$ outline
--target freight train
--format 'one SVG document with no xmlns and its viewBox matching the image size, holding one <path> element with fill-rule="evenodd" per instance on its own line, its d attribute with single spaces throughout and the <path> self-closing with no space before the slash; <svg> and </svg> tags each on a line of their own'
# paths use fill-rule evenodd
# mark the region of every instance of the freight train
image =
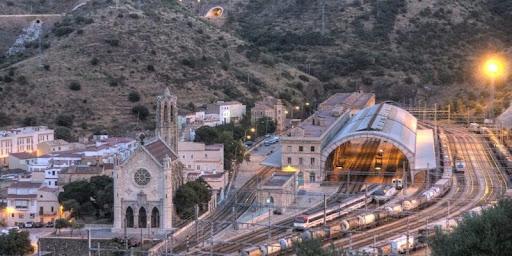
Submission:
<svg viewBox="0 0 512 256">
<path fill-rule="evenodd" d="M 276 243 L 250 247 L 242 250 L 240 255 L 247 256 L 257 256 L 276 255 L 281 252 L 288 250 L 297 244 L 305 240 L 316 239 L 335 239 L 343 236 L 353 230 L 358 229 L 362 229 L 377 225 L 380 221 L 384 221 L 390 218 L 399 218 L 411 211 L 425 207 L 434 202 L 438 198 L 443 196 L 450 189 L 451 183 L 451 168 L 446 168 L 442 178 L 436 182 L 433 186 L 419 195 L 403 201 L 399 203 L 384 207 L 382 210 L 370 213 L 366 213 L 355 216 L 345 218 L 338 224 L 329 226 L 324 228 L 312 229 L 306 229 L 300 234 L 296 233 L 281 239 Z"/>
</svg>

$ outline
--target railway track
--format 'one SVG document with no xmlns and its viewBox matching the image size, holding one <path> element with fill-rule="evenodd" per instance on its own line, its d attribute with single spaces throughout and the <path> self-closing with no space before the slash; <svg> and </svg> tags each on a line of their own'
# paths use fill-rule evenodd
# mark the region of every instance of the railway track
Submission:
<svg viewBox="0 0 512 256">
<path fill-rule="evenodd" d="M 245 247 L 256 244 L 259 244 L 268 241 L 269 235 L 274 240 L 290 234 L 293 221 L 293 217 L 287 219 L 273 224 L 270 228 L 262 228 L 244 236 L 237 237 L 235 242 L 233 238 L 229 241 L 217 241 L 218 245 L 215 245 L 212 251 L 214 255 L 224 255 L 237 252 Z M 350 161 L 346 162 L 344 167 L 353 170 L 367 170 L 371 167 L 376 152 L 377 152 L 379 145 L 378 141 L 373 141 L 373 140 L 364 143 L 361 154 L 358 154 L 356 158 Z M 360 192 L 365 176 L 357 176 L 354 180 L 350 180 L 352 184 L 342 183 L 338 189 L 338 195 L 345 195 L 348 193 Z M 319 211 L 323 210 L 323 206 L 317 206 L 305 212 L 304 214 L 309 215 Z M 328 199 L 328 207 L 338 204 L 336 196 L 335 196 Z M 204 253 L 209 252 L 209 249 L 205 249 Z"/>
<path fill-rule="evenodd" d="M 455 130 L 448 130 L 447 135 L 450 143 L 450 147 L 454 148 L 458 153 L 468 160 L 465 175 L 456 175 L 453 187 L 449 194 L 430 207 L 425 208 L 422 212 L 413 214 L 398 220 L 369 230 L 363 231 L 353 234 L 348 238 L 344 238 L 333 242 L 334 246 L 348 248 L 358 248 L 371 245 L 375 241 L 388 239 L 398 234 L 405 234 L 408 232 L 413 232 L 423 227 L 429 222 L 456 217 L 477 205 L 487 203 L 501 197 L 506 188 L 506 179 L 502 176 L 501 172 L 497 171 L 497 166 L 489 149 L 483 146 L 481 139 L 469 134 L 465 131 Z"/>
<path fill-rule="evenodd" d="M 250 179 L 236 192 L 234 196 L 230 197 L 224 205 L 214 210 L 213 214 L 202 221 L 199 222 L 198 229 L 199 232 L 190 236 L 193 239 L 184 239 L 173 248 L 173 252 L 182 252 L 187 250 L 187 249 L 198 245 L 209 238 L 213 232 L 214 235 L 226 228 L 232 223 L 223 220 L 233 218 L 233 207 L 236 207 L 237 218 L 251 206 L 256 197 L 256 187 L 259 181 L 264 180 L 272 172 L 273 168 L 269 167 L 265 167 Z"/>
</svg>

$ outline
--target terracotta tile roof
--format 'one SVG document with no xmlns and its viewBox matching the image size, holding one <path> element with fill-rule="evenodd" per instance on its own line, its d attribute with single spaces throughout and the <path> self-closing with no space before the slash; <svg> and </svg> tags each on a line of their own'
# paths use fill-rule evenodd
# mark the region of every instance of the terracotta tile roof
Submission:
<svg viewBox="0 0 512 256">
<path fill-rule="evenodd" d="M 36 158 L 36 156 L 30 153 L 26 152 L 19 152 L 17 153 L 10 153 L 10 157 L 11 156 L 15 157 L 19 159 L 24 159 L 22 160 L 27 159 Z"/>
<path fill-rule="evenodd" d="M 161 139 L 158 139 L 154 141 L 147 144 L 143 146 L 153 157 L 159 161 L 159 163 L 163 164 L 163 159 L 167 156 L 171 157 L 172 161 L 177 159 L 177 157 L 172 151 Z"/>
<path fill-rule="evenodd" d="M 37 188 L 41 187 L 42 183 L 24 182 L 16 182 L 12 184 L 11 184 L 10 188 Z"/>
</svg>

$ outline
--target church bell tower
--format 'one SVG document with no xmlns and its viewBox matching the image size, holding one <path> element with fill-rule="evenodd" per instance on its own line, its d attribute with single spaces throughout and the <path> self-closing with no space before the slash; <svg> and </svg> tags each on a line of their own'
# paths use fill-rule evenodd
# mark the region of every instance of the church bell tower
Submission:
<svg viewBox="0 0 512 256">
<path fill-rule="evenodd" d="M 166 87 L 163 95 L 157 97 L 156 122 L 156 136 L 163 140 L 175 153 L 178 151 L 178 129 L 177 114 L 178 116 L 177 107 L 177 96 L 171 94 L 169 88 Z"/>
</svg>

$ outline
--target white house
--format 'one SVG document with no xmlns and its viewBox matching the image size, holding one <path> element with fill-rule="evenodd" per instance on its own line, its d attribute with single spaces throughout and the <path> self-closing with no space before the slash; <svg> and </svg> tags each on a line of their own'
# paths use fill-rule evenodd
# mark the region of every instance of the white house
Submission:
<svg viewBox="0 0 512 256">
<path fill-rule="evenodd" d="M 218 101 L 218 102 L 207 105 L 207 109 L 206 114 L 218 114 L 222 123 L 228 123 L 233 122 L 238 123 L 243 117 L 246 113 L 246 106 L 241 103 L 237 101 L 230 101 L 226 102 L 222 101 Z"/>
</svg>

